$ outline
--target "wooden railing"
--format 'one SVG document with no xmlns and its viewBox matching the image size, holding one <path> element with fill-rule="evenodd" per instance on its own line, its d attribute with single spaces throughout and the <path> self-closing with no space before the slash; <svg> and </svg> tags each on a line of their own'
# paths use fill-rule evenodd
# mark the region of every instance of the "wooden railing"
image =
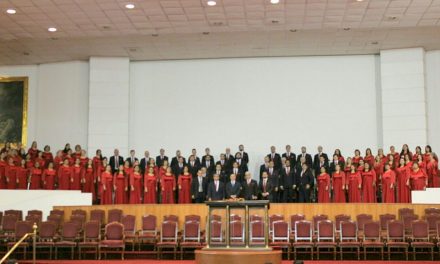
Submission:
<svg viewBox="0 0 440 264">
<path fill-rule="evenodd" d="M 31 263 L 35 264 L 36 262 L 36 248 L 37 230 L 37 225 L 38 224 L 34 223 L 33 227 L 33 231 L 34 232 L 25 234 L 20 240 L 16 242 L 12 248 L 6 253 L 0 261 L 0 264 L 3 264 L 8 258 L 15 250 L 18 246 L 30 236 L 34 237 L 33 238 L 33 262 Z"/>
</svg>

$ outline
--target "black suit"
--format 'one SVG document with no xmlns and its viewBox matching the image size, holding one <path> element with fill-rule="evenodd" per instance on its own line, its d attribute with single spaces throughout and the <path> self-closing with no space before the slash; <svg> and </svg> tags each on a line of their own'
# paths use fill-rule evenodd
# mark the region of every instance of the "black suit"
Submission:
<svg viewBox="0 0 440 264">
<path fill-rule="evenodd" d="M 325 171 L 330 174 L 329 171 L 329 167 L 328 163 L 325 162 L 321 165 L 319 162 L 316 166 L 315 164 L 315 173 L 316 177 L 321 173 L 320 170 L 321 172 L 321 167 L 323 167 L 327 170 Z"/>
<path fill-rule="evenodd" d="M 218 181 L 218 190 L 216 190 L 215 183 L 213 180 L 208 186 L 208 195 L 207 193 L 208 200 L 210 199 L 213 201 L 219 200 L 223 200 L 225 197 L 225 185 L 220 181 Z"/>
<path fill-rule="evenodd" d="M 236 159 L 235 162 L 239 165 L 239 169 L 240 167 L 242 171 L 246 172 L 248 171 L 248 167 L 246 162 L 242 159 Z"/>
<path fill-rule="evenodd" d="M 242 190 L 241 194 L 244 199 L 247 200 L 252 200 L 252 196 L 258 197 L 258 185 L 256 181 L 255 180 L 251 180 L 249 184 L 245 180 L 242 184 Z"/>
<path fill-rule="evenodd" d="M 281 169 L 282 165 L 281 156 L 277 153 L 271 154 L 273 153 L 270 153 L 266 156 L 269 157 L 270 161 L 273 161 L 274 163 L 274 167 L 277 169 Z M 273 154 L 273 158 L 272 156 Z"/>
<path fill-rule="evenodd" d="M 227 199 L 231 198 L 232 195 L 235 195 L 237 199 L 240 195 L 242 188 L 240 183 L 236 181 L 235 182 L 233 187 L 231 182 L 226 183 L 226 199 Z"/>
<path fill-rule="evenodd" d="M 318 175 L 321 173 L 316 171 L 321 167 L 320 164 L 320 157 L 323 156 L 324 158 L 324 163 L 326 168 L 328 168 L 329 164 L 329 162 L 328 157 L 326 153 L 323 153 L 319 154 L 315 154 L 313 161 L 313 163 L 315 171 L 316 174 L 314 175 Z"/>
<path fill-rule="evenodd" d="M 140 164 L 141 173 L 144 174 L 145 174 L 146 167 L 147 167 L 149 163 L 149 159 L 151 158 L 145 158 L 145 157 L 141 159 Z"/>
<path fill-rule="evenodd" d="M 305 162 L 308 166 L 308 168 L 312 168 L 313 163 L 311 155 L 306 153 L 305 156 Z M 301 157 L 303 157 L 304 154 L 302 153 L 297 156 L 297 163 L 300 163 Z"/>
<path fill-rule="evenodd" d="M 283 189 L 282 202 L 294 202 L 296 198 L 296 188 L 294 189 L 293 187 L 296 183 L 295 171 L 294 171 L 293 167 L 290 167 L 289 171 L 285 168 L 283 168 L 280 172 L 280 186 L 283 186 Z"/>
<path fill-rule="evenodd" d="M 177 160 L 181 157 L 183 159 L 183 163 L 184 165 L 186 164 L 186 160 L 183 156 L 177 157 L 176 156 L 172 158 L 170 166 L 173 167 L 178 164 L 179 160 Z"/>
<path fill-rule="evenodd" d="M 265 165 L 267 164 L 262 164 L 260 167 L 259 179 L 260 181 L 262 180 L 262 176 L 263 172 L 267 171 L 268 167 L 268 166 Z"/>
<path fill-rule="evenodd" d="M 222 171 L 227 172 L 229 172 L 231 168 L 229 165 L 229 162 L 227 160 L 223 160 L 223 165 L 221 160 L 220 160 L 216 162 L 216 165 L 220 165 L 222 167 Z"/>
<path fill-rule="evenodd" d="M 167 160 L 168 162 L 168 157 L 166 156 L 161 157 L 160 155 L 156 157 L 156 166 L 160 167 L 162 166 L 164 161 Z"/>
<path fill-rule="evenodd" d="M 344 170 L 345 165 L 344 162 L 338 161 L 339 162 L 336 164 L 333 160 L 330 164 L 329 169 L 329 175 L 331 175 L 336 171 L 336 167 L 337 164 L 340 165 L 341 167 L 341 171 Z"/>
<path fill-rule="evenodd" d="M 171 167 L 172 169 L 173 174 L 175 175 L 176 179 L 181 175 L 183 174 L 183 170 L 185 165 L 183 163 L 179 165 L 179 163 L 177 163 L 173 166 L 175 167 Z"/>
<path fill-rule="evenodd" d="M 236 173 L 234 167 L 231 171 L 231 174 L 235 173 L 236 175 L 236 180 L 241 183 L 244 179 L 244 176 L 245 172 L 242 168 L 238 167 L 240 168 L 237 168 L 237 172 Z"/>
<path fill-rule="evenodd" d="M 215 170 L 214 169 L 213 174 L 218 174 L 219 176 L 219 180 L 223 182 L 224 183 L 228 182 L 229 181 L 229 177 L 230 175 L 225 172 L 227 171 L 221 170 L 218 172 Z"/>
<path fill-rule="evenodd" d="M 279 200 L 279 192 L 278 188 L 280 179 L 279 171 L 274 168 L 272 168 L 272 174 L 270 171 L 271 170 L 269 167 L 266 171 L 268 175 L 268 178 L 271 183 L 272 189 L 272 202 L 278 202 Z"/>
<path fill-rule="evenodd" d="M 243 151 L 243 152 L 238 151 L 241 153 L 241 156 L 245 163 L 248 164 L 249 162 L 249 157 L 248 153 Z"/>
<path fill-rule="evenodd" d="M 303 203 L 307 203 L 311 201 L 311 190 L 313 189 L 314 179 L 312 173 L 310 169 L 308 169 L 303 173 L 301 169 L 298 171 L 296 179 L 296 184 L 298 191 L 298 202 Z M 307 185 L 309 185 L 309 188 L 307 188 Z"/>
<path fill-rule="evenodd" d="M 205 167 L 207 172 L 207 175 L 211 177 L 212 177 L 213 172 L 215 169 L 215 163 L 211 160 L 210 160 L 208 165 L 206 159 L 203 163 L 202 161 L 201 167 Z"/>
<path fill-rule="evenodd" d="M 207 155 L 204 155 L 202 158 L 202 159 L 201 163 L 204 164 L 205 164 L 206 159 Z M 215 164 L 215 161 L 213 156 L 211 155 L 209 155 L 211 159 L 210 160 L 211 162 Z"/>
<path fill-rule="evenodd" d="M 194 197 L 195 203 L 203 203 L 206 199 L 207 190 L 208 184 L 207 179 L 202 177 L 202 192 L 199 192 L 199 181 L 198 177 L 194 177 L 196 178 L 193 178 L 191 186 L 191 195 Z"/>
<path fill-rule="evenodd" d="M 229 154 L 229 159 L 228 157 L 225 153 L 225 160 L 227 164 L 227 169 L 228 171 L 232 170 L 233 164 L 235 161 L 235 157 L 231 154 Z"/>
<path fill-rule="evenodd" d="M 187 164 L 189 169 L 189 172 L 193 175 L 191 176 L 196 177 L 197 173 L 197 172 L 200 168 L 200 163 L 199 163 L 196 161 L 194 161 L 194 165 L 191 164 L 191 162 L 187 162 L 189 163 Z"/>
<path fill-rule="evenodd" d="M 292 167 L 294 167 L 296 163 L 296 155 L 292 152 L 291 151 L 288 155 L 287 151 L 286 153 L 283 153 L 282 156 L 283 158 L 287 158 L 285 159 L 290 161 L 291 168 Z"/>
<path fill-rule="evenodd" d="M 270 180 L 268 178 L 267 180 L 266 187 L 264 191 L 263 181 L 265 181 L 262 179 L 259 184 L 258 189 L 262 200 L 270 200 L 268 201 L 273 202 L 272 192 L 273 190 L 273 185 L 272 185 Z M 263 197 L 262 195 L 264 192 L 268 192 L 270 194 L 266 197 Z"/>
<path fill-rule="evenodd" d="M 114 174 L 116 170 L 117 171 L 119 166 L 124 164 L 124 160 L 122 156 L 118 156 L 118 160 L 116 162 L 115 160 L 115 156 L 111 156 L 109 162 L 110 167 L 111 165 L 112 171 Z"/>
<path fill-rule="evenodd" d="M 134 157 L 134 162 L 131 157 L 130 157 L 125 160 L 128 161 L 131 168 L 132 166 L 133 168 L 134 163 L 139 160 L 137 159 L 139 158 Z"/>
</svg>

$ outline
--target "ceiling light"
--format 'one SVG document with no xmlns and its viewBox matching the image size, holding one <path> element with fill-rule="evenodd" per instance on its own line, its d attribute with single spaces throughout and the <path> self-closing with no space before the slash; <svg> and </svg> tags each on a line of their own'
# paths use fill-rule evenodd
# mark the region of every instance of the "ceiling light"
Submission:
<svg viewBox="0 0 440 264">
<path fill-rule="evenodd" d="M 212 0 L 208 1 L 207 0 L 207 5 L 210 6 L 215 6 L 217 4 L 216 1 Z"/>
<path fill-rule="evenodd" d="M 355 0 L 358 2 L 363 2 L 365 0 Z"/>
<path fill-rule="evenodd" d="M 49 27 L 48 30 L 50 32 L 56 32 L 57 30 L 57 28 L 53 27 Z"/>
<path fill-rule="evenodd" d="M 271 4 L 277 4 L 281 1 L 278 0 L 270 0 Z"/>
<path fill-rule="evenodd" d="M 15 9 L 9 8 L 11 9 L 7 9 L 6 12 L 6 13 L 11 14 L 16 14 L 17 11 Z"/>
<path fill-rule="evenodd" d="M 127 4 L 124 6 L 128 9 L 132 9 L 135 8 L 135 5 L 131 3 Z"/>
</svg>

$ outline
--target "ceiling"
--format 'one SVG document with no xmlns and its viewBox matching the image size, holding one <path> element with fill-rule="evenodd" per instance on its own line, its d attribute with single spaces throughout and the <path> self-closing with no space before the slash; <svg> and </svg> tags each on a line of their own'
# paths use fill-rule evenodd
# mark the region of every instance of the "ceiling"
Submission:
<svg viewBox="0 0 440 264">
<path fill-rule="evenodd" d="M 280 0 L 280 4 L 271 4 L 269 0 L 217 0 L 217 6 L 208 6 L 205 0 L 6 0 L 0 0 L 0 65 L 35 64 L 71 60 L 86 60 L 91 56 L 127 56 L 134 60 L 156 60 L 235 57 L 359 54 L 374 54 L 383 49 L 414 47 L 423 47 L 427 50 L 440 49 L 440 0 L 365 0 L 361 2 L 354 0 Z M 9 8 L 15 8 L 17 13 L 12 15 L 5 12 Z M 134 10 L 125 8 L 126 3 L 134 3 Z M 48 32 L 48 27 L 56 27 L 58 32 Z"/>
</svg>

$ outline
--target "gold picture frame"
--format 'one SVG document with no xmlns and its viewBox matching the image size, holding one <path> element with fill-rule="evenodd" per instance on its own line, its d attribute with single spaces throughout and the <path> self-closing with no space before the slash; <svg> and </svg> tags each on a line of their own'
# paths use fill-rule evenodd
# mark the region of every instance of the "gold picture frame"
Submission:
<svg viewBox="0 0 440 264">
<path fill-rule="evenodd" d="M 19 120 L 14 120 L 20 117 L 18 113 L 21 113 L 21 120 L 20 124 L 22 125 L 17 128 L 21 128 L 21 132 L 16 130 L 12 132 L 14 136 L 12 136 L 13 140 L 9 140 L 7 133 L 5 139 L 2 134 L 6 131 L 0 131 L 0 146 L 2 147 L 6 141 L 11 143 L 13 146 L 20 142 L 21 142 L 23 146 L 27 145 L 28 120 L 27 122 L 28 114 L 28 86 L 29 78 L 24 76 L 16 77 L 0 77 L 0 89 L 0 93 L 8 93 L 8 96 L 12 98 L 17 100 L 14 96 L 22 94 L 22 99 L 17 101 L 22 102 L 21 112 L 20 109 L 13 109 L 15 110 L 14 114 L 11 119 L 14 121 L 11 122 L 19 122 Z M 8 105 L 2 105 L 3 102 L 0 97 L 0 122 L 4 122 L 2 117 L 2 113 Z M 23 90 L 21 91 L 9 92 L 8 89 L 12 89 L 14 88 Z M 17 135 L 21 135 L 20 139 L 16 141 Z M 1 85 L 2 84 L 7 84 L 5 85 Z"/>
</svg>

